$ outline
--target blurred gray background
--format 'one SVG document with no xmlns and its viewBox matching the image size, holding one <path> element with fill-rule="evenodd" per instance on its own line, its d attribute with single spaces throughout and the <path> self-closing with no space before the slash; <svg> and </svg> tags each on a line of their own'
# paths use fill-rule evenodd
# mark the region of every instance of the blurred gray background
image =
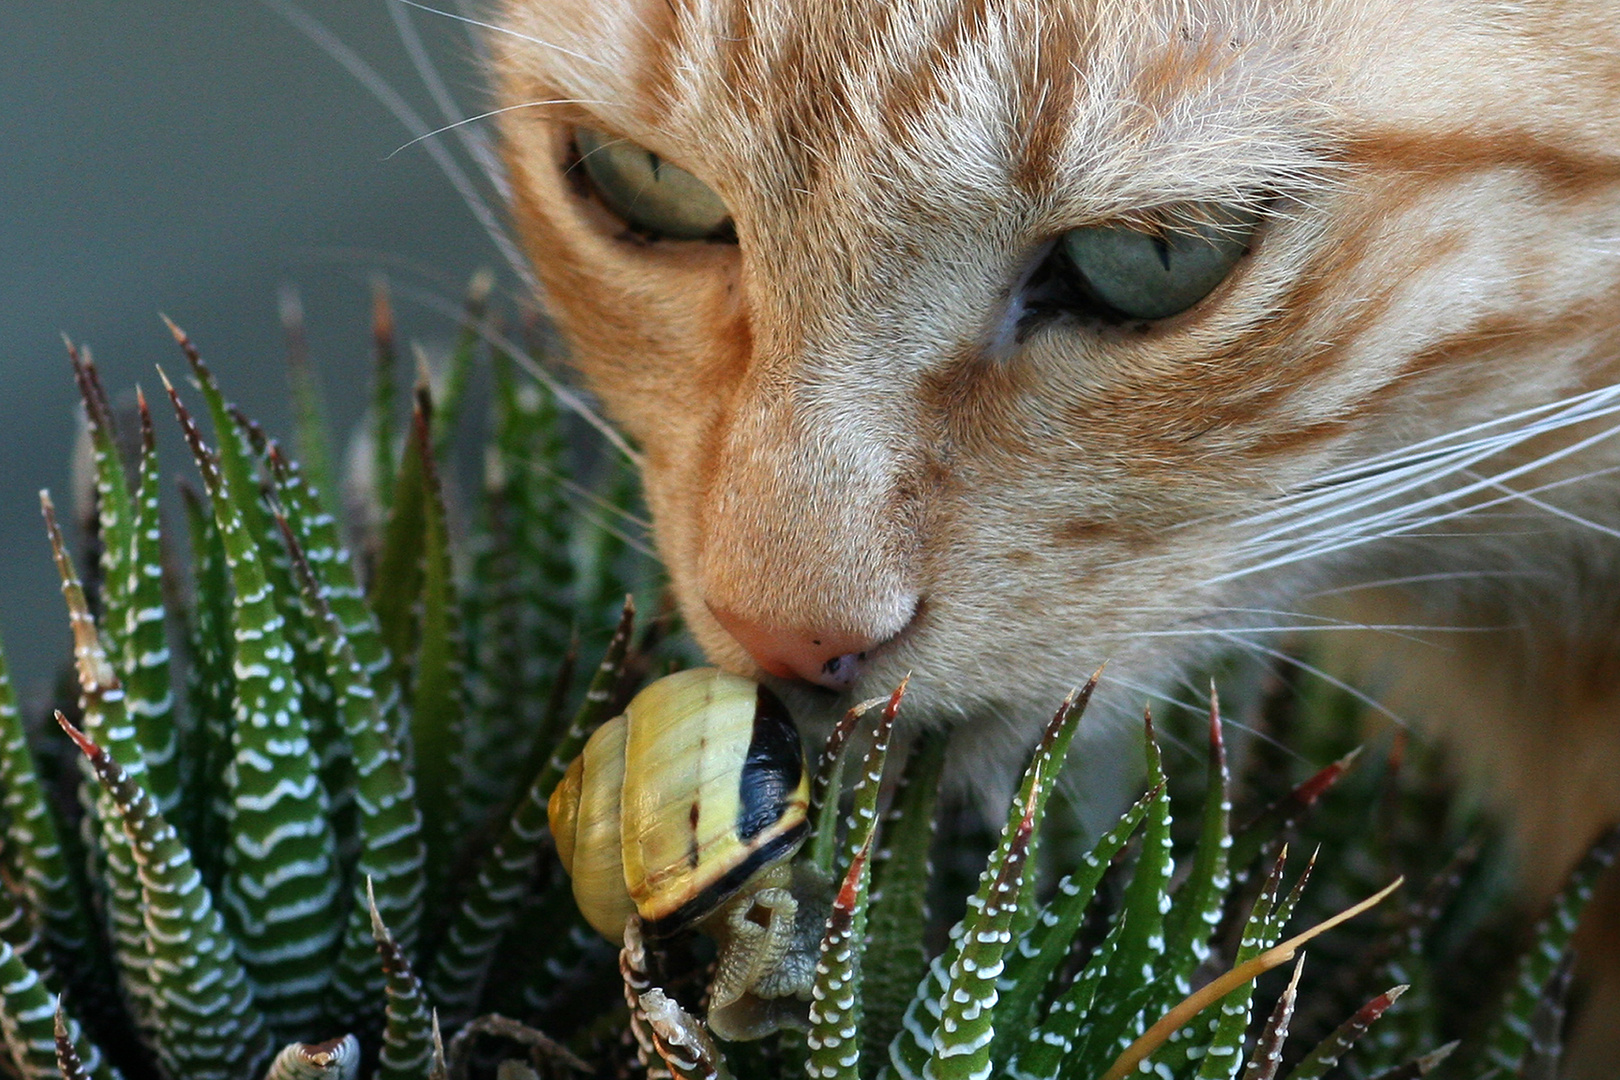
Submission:
<svg viewBox="0 0 1620 1080">
<path fill-rule="evenodd" d="M 115 396 L 141 383 L 153 399 L 158 362 L 171 372 L 184 367 L 157 313 L 164 312 L 190 331 L 234 398 L 277 433 L 289 430 L 277 289 L 291 283 L 302 292 L 316 364 L 339 432 L 353 424 L 368 376 L 368 299 L 371 275 L 385 272 L 393 286 L 402 336 L 431 343 L 449 338 L 462 284 L 479 265 L 498 269 L 503 287 L 515 278 L 422 145 L 401 148 L 411 136 L 354 76 L 260 0 L 75 0 L 0 5 L 0 553 L 0 631 L 21 687 L 38 689 L 69 646 L 67 626 L 40 522 L 37 491 L 48 486 L 65 503 L 77 402 L 60 334 L 90 345 Z M 435 123 L 440 121 L 399 37 L 385 0 L 341 0 L 308 8 Z M 413 9 L 410 14 L 451 89 L 470 113 L 485 107 L 467 27 Z M 164 442 L 166 473 L 179 475 L 178 443 Z M 172 414 L 154 398 L 159 426 L 173 427 Z"/>
</svg>

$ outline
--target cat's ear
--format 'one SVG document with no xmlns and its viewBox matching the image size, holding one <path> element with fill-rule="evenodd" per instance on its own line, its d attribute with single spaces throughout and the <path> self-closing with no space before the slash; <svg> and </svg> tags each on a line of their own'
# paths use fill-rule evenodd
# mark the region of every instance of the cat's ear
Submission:
<svg viewBox="0 0 1620 1080">
<path fill-rule="evenodd" d="M 574 131 L 574 147 L 580 167 L 603 203 L 635 230 L 655 238 L 687 239 L 734 239 L 730 209 L 713 189 L 691 173 L 630 140 L 610 136 L 582 126 Z"/>
</svg>

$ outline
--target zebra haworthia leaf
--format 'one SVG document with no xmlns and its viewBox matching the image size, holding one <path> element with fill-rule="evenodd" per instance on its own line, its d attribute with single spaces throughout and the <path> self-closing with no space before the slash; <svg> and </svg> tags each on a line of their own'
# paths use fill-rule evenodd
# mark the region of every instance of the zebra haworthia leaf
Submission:
<svg viewBox="0 0 1620 1080">
<path fill-rule="evenodd" d="M 230 479 L 209 452 L 174 388 L 164 381 L 207 488 L 222 539 L 235 595 L 232 617 L 235 687 L 232 758 L 227 772 L 231 815 L 222 898 L 242 961 L 253 977 L 259 1002 L 276 1033 L 294 1034 L 320 1015 L 334 949 L 342 927 L 337 908 L 339 877 L 327 795 L 321 785 L 301 703 L 296 669 L 257 539 L 251 534 L 230 489 Z"/>
<path fill-rule="evenodd" d="M 1620 851 L 1620 826 L 1616 826 L 1598 840 L 1569 875 L 1569 879 L 1535 929 L 1533 944 L 1520 961 L 1513 988 L 1500 1017 L 1485 1041 L 1485 1064 L 1507 1070 L 1509 1075 L 1517 1073 L 1531 1049 L 1532 1033 L 1531 1019 L 1540 1005 L 1547 985 L 1569 945 L 1581 913 L 1590 898 L 1599 876 L 1614 863 Z"/>
<path fill-rule="evenodd" d="M 446 507 L 430 439 L 431 405 L 425 386 L 418 390 L 407 447 L 407 473 L 420 474 L 423 519 L 422 588 L 417 607 L 415 678 L 412 688 L 411 737 L 419 786 L 418 796 L 428 850 L 429 894 L 436 897 L 445 886 L 444 871 L 454 863 L 463 832 L 456 805 L 466 784 L 466 708 L 459 606 L 451 561 Z"/>
<path fill-rule="evenodd" d="M 419 1080 L 435 1058 L 437 1026 L 436 1014 L 432 1016 L 421 985 L 405 952 L 396 941 L 379 914 L 368 882 L 367 909 L 375 944 L 385 976 L 385 1027 L 375 1080 Z"/>
<path fill-rule="evenodd" d="M 624 667 L 634 626 L 635 607 L 627 596 L 620 622 L 569 729 L 515 807 L 494 846 L 481 862 L 476 875 L 455 909 L 428 982 L 433 997 L 449 1015 L 462 1015 L 474 1009 L 499 943 L 517 917 L 520 901 L 548 833 L 547 800 L 590 734 L 607 718 L 614 688 Z"/>
<path fill-rule="evenodd" d="M 902 1027 L 890 1045 L 890 1067 L 904 1080 L 918 1080 L 934 1054 L 935 1029 L 943 1017 L 943 999 L 950 981 L 950 971 L 964 945 L 963 932 L 967 918 L 985 909 L 1001 875 L 1002 869 L 1027 813 L 1038 828 L 1050 793 L 1050 786 L 1040 783 L 1040 776 L 1057 776 L 1100 675 L 1100 671 L 1061 704 L 1043 732 L 1008 812 L 1007 824 L 980 877 L 977 892 L 968 900 L 968 915 L 952 929 L 946 951 L 932 961 L 903 1018 Z"/>
<path fill-rule="evenodd" d="M 658 1055 L 675 1080 L 731 1080 L 732 1075 L 718 1048 L 704 1026 L 658 989 L 654 987 L 639 997 L 638 1004 L 648 1026 Z"/>
<path fill-rule="evenodd" d="M 331 988 L 341 1020 L 350 1024 L 380 1008 L 386 976 L 377 962 L 372 907 L 395 929 L 392 938 L 406 956 L 415 950 L 423 916 L 425 847 L 412 779 L 370 683 L 311 565 L 285 519 L 279 520 L 291 559 L 325 649 L 325 656 L 337 690 L 339 712 L 353 757 L 360 850 L 354 873 L 353 899 Z"/>
<path fill-rule="evenodd" d="M 942 733 L 925 733 L 912 748 L 888 814 L 882 825 L 881 842 L 873 855 L 868 940 L 862 960 L 865 1019 L 863 1054 L 868 1061 L 883 1061 L 889 1043 L 899 1030 L 918 975 L 927 968 L 928 886 L 930 874 L 929 850 L 934 837 L 940 780 L 945 762 L 946 739 Z"/>
<path fill-rule="evenodd" d="M 13 691 L 4 650 L 0 646 L 0 803 L 6 814 L 8 871 L 14 874 L 40 930 L 52 962 L 63 968 L 67 984 L 77 989 L 107 974 L 94 940 L 94 930 L 63 851 L 57 825 L 38 775 Z"/>
<path fill-rule="evenodd" d="M 279 502 L 316 580 L 320 583 L 323 597 L 366 676 L 380 712 L 396 733 L 400 727 L 400 688 L 393 669 L 393 662 L 374 613 L 367 603 L 351 556 L 326 501 L 333 495 L 312 485 L 298 465 L 285 457 L 273 443 L 267 455 Z M 317 625 L 316 635 L 324 633 Z"/>
<path fill-rule="evenodd" d="M 1406 986 L 1396 986 L 1367 1002 L 1302 1058 L 1288 1075 L 1286 1080 L 1319 1080 L 1337 1065 L 1339 1061 L 1406 990 Z"/>
<path fill-rule="evenodd" d="M 528 745 L 534 739 L 554 739 L 560 732 L 546 727 L 542 710 L 580 617 L 575 607 L 575 565 L 570 546 L 569 507 L 562 490 L 567 484 L 567 449 L 561 439 L 554 403 L 547 388 L 515 377 L 510 360 L 502 354 L 495 356 L 491 443 L 485 465 L 486 512 L 482 585 L 488 590 L 476 658 L 485 706 L 469 743 L 464 808 L 469 823 L 510 801 L 514 787 L 528 777 L 518 771 L 529 758 Z"/>
<path fill-rule="evenodd" d="M 62 1080 L 123 1080 L 117 1069 L 106 1063 L 100 1049 L 85 1039 L 78 1023 L 67 1014 L 61 996 L 57 996 L 53 1017 L 53 1030 L 55 1049 L 55 1064 Z"/>
<path fill-rule="evenodd" d="M 1004 856 L 997 876 L 982 905 L 970 909 L 964 919 L 960 949 L 949 969 L 950 982 L 941 1003 L 941 1020 L 925 1075 L 936 1080 L 980 1080 L 990 1074 L 995 1011 L 998 1000 L 997 982 L 1003 970 L 1003 957 L 1012 938 L 1012 926 L 1019 909 L 1019 896 L 1024 884 L 1026 859 L 1037 822 L 1042 784 L 1040 757 L 1032 765 L 1024 814 L 1012 834 L 1003 838 Z"/>
<path fill-rule="evenodd" d="M 333 498 L 337 497 L 328 429 L 317 377 L 309 362 L 309 351 L 302 302 L 297 290 L 288 286 L 280 294 L 279 312 L 287 347 L 286 353 L 288 376 L 291 392 L 295 447 L 304 471 L 315 489 Z"/>
<path fill-rule="evenodd" d="M 8 943 L 0 940 L 0 1032 L 12 1064 L 24 1080 L 59 1080 L 58 1000 L 47 988 L 40 974 L 26 964 Z M 76 1021 L 63 1016 L 61 1023 L 64 1038 L 77 1059 L 81 1074 L 94 1080 L 117 1080 L 118 1075 L 97 1047 L 85 1039 Z"/>
<path fill-rule="evenodd" d="M 231 812 L 227 770 L 232 757 L 233 702 L 235 698 L 235 676 L 232 665 L 231 614 L 232 600 L 223 542 L 211 510 L 190 486 L 181 486 L 193 566 L 194 600 L 188 638 L 190 663 L 187 680 L 187 699 L 192 718 L 188 744 L 191 761 L 186 798 L 188 823 L 194 857 L 206 883 L 216 890 L 222 879 Z"/>
<path fill-rule="evenodd" d="M 96 524 L 100 533 L 103 609 L 108 616 L 109 639 L 115 652 L 120 652 L 126 622 L 129 554 L 131 550 L 133 505 L 123 460 L 115 431 L 111 405 L 97 369 L 89 355 L 64 338 L 80 393 L 90 437 L 96 492 Z"/>
<path fill-rule="evenodd" d="M 142 748 L 147 786 L 161 811 L 173 817 L 182 799 L 179 746 L 165 614 L 163 545 L 160 524 L 160 477 L 156 441 L 146 397 L 137 391 L 142 436 L 138 487 L 134 498 L 129 551 L 122 568 L 129 581 L 124 590 L 128 605 L 121 637 L 123 644 L 122 668 L 126 678 L 126 708 Z"/>
<path fill-rule="evenodd" d="M 371 454 L 371 475 L 373 502 L 385 516 L 394 508 L 396 494 L 394 418 L 397 372 L 394 317 L 385 279 L 379 276 L 372 283 L 373 391 L 365 421 Z"/>
<path fill-rule="evenodd" d="M 278 1053 L 264 1080 L 359 1080 L 361 1061 L 361 1050 L 359 1040 L 351 1034 L 320 1043 L 307 1043 L 295 1042 L 287 1045 Z"/>
<path fill-rule="evenodd" d="M 140 784 L 146 776 L 140 746 L 126 713 L 123 687 L 108 659 L 81 584 L 66 550 L 49 493 L 41 492 L 42 511 L 68 610 L 74 643 L 75 668 L 79 684 L 84 725 L 91 737 L 130 764 L 124 766 L 133 783 Z M 141 911 L 141 896 L 137 871 L 112 797 L 98 788 L 90 793 L 80 792 L 96 819 L 86 829 L 96 838 L 90 858 L 102 868 L 105 911 L 121 988 L 134 1006 L 136 1022 L 149 1032 L 155 1019 Z"/>
<path fill-rule="evenodd" d="M 866 942 L 872 854 L 878 828 L 878 800 L 895 719 L 909 681 L 903 679 L 880 714 L 854 790 L 845 846 L 845 874 L 827 919 L 811 992 L 808 1075 L 826 1080 L 858 1080 L 860 1073 L 864 1019 L 862 943 Z"/>
<path fill-rule="evenodd" d="M 1150 803 L 1144 823 L 1141 853 L 1121 905 L 1121 930 L 1113 957 L 1097 988 L 1094 1011 L 1082 1035 L 1065 1058 L 1065 1068 L 1096 1071 L 1112 1059 L 1143 1031 L 1149 1019 L 1142 1015 L 1154 996 L 1155 980 L 1165 953 L 1165 916 L 1170 907 L 1169 886 L 1174 873 L 1169 795 L 1162 754 L 1150 714 L 1144 716 L 1148 785 L 1160 794 Z M 1132 992 L 1139 986 L 1147 992 Z"/>
<path fill-rule="evenodd" d="M 153 1037 L 160 1060 L 171 1074 L 191 1080 L 237 1080 L 262 1068 L 270 1052 L 269 1033 L 223 920 L 178 834 L 159 812 L 149 793 L 109 754 L 57 713 L 58 723 L 83 752 L 98 781 L 114 803 L 118 823 L 127 836 L 140 879 L 144 938 L 156 1022 Z"/>
<path fill-rule="evenodd" d="M 999 984 L 1001 999 L 997 1010 L 1002 1022 L 998 1027 L 993 1056 L 1004 1061 L 1016 1044 L 1032 1037 L 1034 1008 L 1062 961 L 1068 955 L 1087 909 L 1108 867 L 1132 836 L 1162 793 L 1156 788 L 1140 799 L 1108 833 L 1101 837 L 1076 870 L 1059 881 L 1054 896 L 1006 957 L 1004 974 Z"/>
</svg>

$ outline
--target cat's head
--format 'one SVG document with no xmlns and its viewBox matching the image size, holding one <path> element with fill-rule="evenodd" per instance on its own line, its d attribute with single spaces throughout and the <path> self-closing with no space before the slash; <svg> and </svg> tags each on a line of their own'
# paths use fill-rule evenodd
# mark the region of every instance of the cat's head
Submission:
<svg viewBox="0 0 1620 1080">
<path fill-rule="evenodd" d="M 1320 477 L 1435 433 L 1602 383 L 1581 361 L 1613 327 L 1620 224 L 1615 188 L 1619 75 L 1597 4 L 1586 27 L 1575 4 L 1520 9 L 1507 4 L 1255 0 L 506 0 L 493 43 L 516 219 L 578 367 L 641 453 L 659 550 L 692 633 L 716 663 L 880 694 L 911 670 L 915 695 L 935 712 L 976 720 L 1014 755 L 1061 694 L 1108 657 L 1123 688 L 1140 687 L 1272 603 L 1278 574 L 1260 571 L 1347 520 L 1300 509 Z"/>
</svg>

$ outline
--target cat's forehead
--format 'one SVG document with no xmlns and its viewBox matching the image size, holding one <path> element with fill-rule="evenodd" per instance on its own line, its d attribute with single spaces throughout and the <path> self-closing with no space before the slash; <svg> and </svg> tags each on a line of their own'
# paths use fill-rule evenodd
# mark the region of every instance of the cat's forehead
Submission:
<svg viewBox="0 0 1620 1080">
<path fill-rule="evenodd" d="M 1337 84 L 1360 57 L 1345 45 L 1377 5 L 1348 0 L 870 0 L 550 0 L 510 5 L 508 24 L 531 42 L 530 60 L 557 96 L 575 101 L 603 124 L 684 164 L 722 188 L 761 188 L 765 177 L 783 199 L 834 188 L 845 202 L 875 175 L 889 192 L 919 185 L 962 192 L 969 199 L 1021 197 L 1064 204 L 1064 211 L 1106 215 L 1168 200 L 1241 194 L 1320 165 L 1318 135 L 1333 124 Z"/>
</svg>

